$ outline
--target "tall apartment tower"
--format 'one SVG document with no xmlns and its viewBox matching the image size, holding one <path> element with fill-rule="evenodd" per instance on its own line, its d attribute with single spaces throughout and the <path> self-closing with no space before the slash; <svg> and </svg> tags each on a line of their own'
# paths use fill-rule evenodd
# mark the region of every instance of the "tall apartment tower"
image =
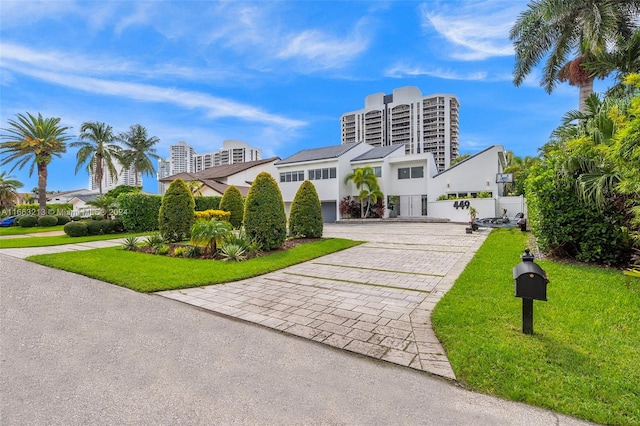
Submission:
<svg viewBox="0 0 640 426">
<path fill-rule="evenodd" d="M 120 185 L 135 186 L 136 174 L 133 165 L 126 170 L 119 162 L 114 163 L 116 170 L 116 175 L 112 177 L 107 170 L 104 170 L 102 181 L 102 189 L 103 193 Z M 99 188 L 95 181 L 92 172 L 89 175 L 89 188 L 98 192 Z M 138 185 L 142 186 L 142 177 L 141 173 L 138 173 Z"/>
<path fill-rule="evenodd" d="M 158 194 L 164 194 L 167 188 L 166 184 L 160 182 L 160 180 L 171 175 L 170 170 L 170 161 L 161 159 L 159 159 L 158 162 L 157 174 L 158 186 Z"/>
<path fill-rule="evenodd" d="M 187 172 L 193 172 L 193 159 L 196 154 L 194 149 L 184 141 L 180 141 L 178 144 L 170 146 L 170 156 L 169 160 L 170 164 L 170 175 Z"/>
<path fill-rule="evenodd" d="M 406 154 L 429 152 L 433 153 L 439 171 L 449 168 L 451 160 L 458 156 L 459 148 L 459 103 L 456 95 L 436 94 L 424 96 L 418 88 L 413 86 L 407 86 L 392 90 L 392 94 L 377 93 L 365 97 L 365 109 L 346 113 L 341 116 L 341 144 L 363 141 L 373 146 L 383 146 L 404 144 Z"/>
<path fill-rule="evenodd" d="M 197 154 L 194 156 L 193 171 L 197 172 L 210 167 L 225 165 L 258 160 L 262 159 L 262 154 L 261 150 L 250 146 L 244 142 L 236 140 L 224 140 L 222 148 L 217 151 L 204 154 Z"/>
</svg>

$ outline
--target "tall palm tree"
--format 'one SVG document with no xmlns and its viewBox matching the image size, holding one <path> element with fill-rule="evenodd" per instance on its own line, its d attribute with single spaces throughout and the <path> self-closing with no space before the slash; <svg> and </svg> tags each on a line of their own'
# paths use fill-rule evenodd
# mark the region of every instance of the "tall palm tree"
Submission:
<svg viewBox="0 0 640 426">
<path fill-rule="evenodd" d="M 353 182 L 359 192 L 358 198 L 361 202 L 361 217 L 363 218 L 368 215 L 371 199 L 375 204 L 378 199 L 383 197 L 383 194 L 381 193 L 374 169 L 370 166 L 366 166 L 357 168 L 345 176 L 344 183 Z M 364 201 L 367 201 L 366 216 L 365 214 Z"/>
<path fill-rule="evenodd" d="M 17 189 L 21 188 L 23 185 L 20 181 L 13 179 L 13 176 L 7 175 L 7 171 L 2 171 L 0 174 L 0 209 L 11 209 L 15 206 L 18 196 Z"/>
<path fill-rule="evenodd" d="M 75 173 L 84 166 L 91 176 L 99 189 L 99 193 L 102 194 L 102 183 L 105 171 L 113 178 L 117 175 L 117 170 L 115 164 L 121 147 L 114 144 L 115 138 L 111 126 L 98 122 L 84 122 L 81 126 L 80 141 L 70 143 L 70 147 L 75 147 L 80 148 L 76 154 L 77 163 Z"/>
<path fill-rule="evenodd" d="M 43 118 L 39 112 L 37 118 L 28 112 L 25 114 L 16 114 L 17 120 L 8 120 L 9 128 L 1 129 L 6 132 L 0 136 L 5 141 L 0 144 L 0 154 L 7 155 L 0 164 L 4 165 L 16 161 L 11 170 L 12 171 L 17 167 L 21 169 L 30 162 L 30 169 L 29 176 L 33 175 L 33 170 L 37 167 L 38 179 L 38 191 L 39 215 L 46 215 L 46 190 L 48 171 L 48 165 L 52 160 L 54 156 L 59 157 L 66 151 L 66 143 L 71 137 L 64 133 L 71 128 L 59 126 L 60 118 Z"/>
<path fill-rule="evenodd" d="M 156 152 L 154 145 L 160 142 L 159 138 L 153 136 L 149 137 L 147 133 L 147 129 L 139 124 L 136 124 L 131 126 L 128 132 L 122 133 L 118 136 L 118 140 L 123 143 L 125 147 L 120 156 L 122 164 L 125 168 L 129 168 L 133 166 L 135 174 L 135 186 L 139 186 L 138 176 L 143 174 L 154 175 L 156 171 L 153 165 L 152 159 L 157 160 L 162 158 Z"/>
<path fill-rule="evenodd" d="M 541 84 L 550 94 L 558 81 L 568 81 L 580 88 L 580 110 L 584 110 L 584 101 L 593 91 L 594 76 L 581 67 L 583 61 L 588 62 L 593 56 L 607 50 L 607 44 L 629 39 L 637 27 L 637 20 L 640 9 L 640 3 L 636 0 L 536 0 L 529 2 L 528 9 L 521 13 L 510 32 L 510 37 L 514 44 L 516 59 L 514 71 L 514 85 L 519 86 L 536 65 L 546 57 Z M 605 76 L 611 69 L 600 72 L 599 76 Z"/>
</svg>

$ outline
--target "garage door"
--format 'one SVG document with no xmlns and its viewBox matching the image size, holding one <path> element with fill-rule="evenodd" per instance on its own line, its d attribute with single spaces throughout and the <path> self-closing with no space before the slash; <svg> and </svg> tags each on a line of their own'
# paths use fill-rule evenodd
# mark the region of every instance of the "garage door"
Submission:
<svg viewBox="0 0 640 426">
<path fill-rule="evenodd" d="M 336 207 L 337 205 L 335 201 L 333 202 L 321 202 L 323 222 L 327 223 L 336 222 L 337 218 Z"/>
</svg>

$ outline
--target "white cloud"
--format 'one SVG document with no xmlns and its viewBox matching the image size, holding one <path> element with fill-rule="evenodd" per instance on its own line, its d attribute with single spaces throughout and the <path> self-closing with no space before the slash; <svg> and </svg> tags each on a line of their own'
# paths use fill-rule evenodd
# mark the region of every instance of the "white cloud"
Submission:
<svg viewBox="0 0 640 426">
<path fill-rule="evenodd" d="M 488 78 L 488 73 L 485 71 L 479 71 L 467 73 L 462 73 L 448 69 L 436 68 L 423 68 L 416 66 L 412 66 L 401 64 L 397 64 L 385 70 L 384 74 L 386 77 L 397 78 L 402 78 L 406 76 L 428 76 L 441 79 L 452 80 L 477 81 L 486 81 Z"/>
<path fill-rule="evenodd" d="M 483 60 L 489 58 L 513 55 L 513 47 L 509 37 L 509 32 L 519 13 L 525 6 L 519 2 L 511 2 L 487 0 L 461 3 L 445 3 L 444 7 L 440 7 L 440 3 L 426 3 L 421 6 L 422 27 L 427 30 L 432 29 L 436 32 L 450 44 L 451 49 L 444 49 L 452 59 L 467 61 Z"/>
</svg>

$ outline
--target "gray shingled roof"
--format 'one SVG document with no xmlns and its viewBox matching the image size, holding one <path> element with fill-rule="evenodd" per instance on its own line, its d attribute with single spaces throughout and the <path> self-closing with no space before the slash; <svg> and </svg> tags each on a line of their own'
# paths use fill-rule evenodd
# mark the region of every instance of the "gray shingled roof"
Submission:
<svg viewBox="0 0 640 426">
<path fill-rule="evenodd" d="M 344 144 L 326 147 L 310 149 L 306 149 L 301 151 L 275 163 L 275 165 L 279 165 L 296 163 L 314 161 L 326 159 L 337 158 L 339 157 L 357 145 L 359 143 L 347 143 L 349 144 Z"/>
<path fill-rule="evenodd" d="M 361 155 L 351 160 L 352 162 L 359 161 L 378 159 L 383 158 L 389 155 L 393 152 L 400 148 L 404 149 L 404 144 L 397 144 L 399 145 L 384 146 L 380 147 L 376 147 Z"/>
</svg>

